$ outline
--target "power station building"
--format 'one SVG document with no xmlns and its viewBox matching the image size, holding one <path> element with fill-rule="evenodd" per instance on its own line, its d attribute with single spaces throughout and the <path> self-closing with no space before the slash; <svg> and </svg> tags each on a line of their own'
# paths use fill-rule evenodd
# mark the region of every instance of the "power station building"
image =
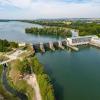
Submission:
<svg viewBox="0 0 100 100">
<path fill-rule="evenodd" d="M 75 37 L 67 38 L 67 40 L 70 46 L 71 45 L 78 45 L 89 44 L 87 43 L 91 42 L 91 40 L 99 39 L 98 38 L 98 37 L 94 35 L 90 36 L 79 36 Z"/>
</svg>

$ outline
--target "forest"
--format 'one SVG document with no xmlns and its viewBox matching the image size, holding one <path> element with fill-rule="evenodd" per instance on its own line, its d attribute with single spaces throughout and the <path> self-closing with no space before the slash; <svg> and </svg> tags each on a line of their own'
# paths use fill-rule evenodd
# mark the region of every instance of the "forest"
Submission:
<svg viewBox="0 0 100 100">
<path fill-rule="evenodd" d="M 70 37 L 71 35 L 71 31 L 70 33 L 69 29 L 60 27 L 48 27 L 38 28 L 35 27 L 31 28 L 26 28 L 25 31 L 27 34 L 31 34 L 40 35 L 52 35 L 56 36 L 67 37 L 65 36 Z"/>
</svg>

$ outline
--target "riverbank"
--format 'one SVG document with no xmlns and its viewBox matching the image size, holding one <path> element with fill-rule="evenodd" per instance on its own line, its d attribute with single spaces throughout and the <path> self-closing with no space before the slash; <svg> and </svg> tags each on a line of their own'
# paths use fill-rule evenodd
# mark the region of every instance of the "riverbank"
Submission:
<svg viewBox="0 0 100 100">
<path fill-rule="evenodd" d="M 42 100 L 55 100 L 55 95 L 53 85 L 51 82 L 50 77 L 45 73 L 43 65 L 41 64 L 40 63 L 37 58 L 38 57 L 33 57 L 35 58 L 32 58 L 31 62 L 33 66 L 32 68 L 34 73 L 36 74 L 37 79 L 40 89 L 42 97 Z"/>
<path fill-rule="evenodd" d="M 8 79 L 11 81 L 9 81 L 12 86 L 19 91 L 21 91 L 23 93 L 27 94 L 28 98 L 28 100 L 55 100 L 53 86 L 52 86 L 48 77 L 48 75 L 46 75 L 43 69 L 43 66 L 40 65 L 36 57 L 30 57 L 26 58 L 22 60 L 17 60 L 10 63 L 9 64 Z M 36 75 L 35 82 L 37 79 L 37 83 L 36 81 L 35 84 L 34 83 L 32 80 L 29 80 L 29 77 L 27 81 L 26 79 L 27 75 L 32 78 L 30 78 L 30 79 L 34 79 L 31 76 L 33 75 L 30 75 L 34 73 Z M 42 96 L 42 98 L 37 97 L 40 95 L 41 95 L 40 97 Z M 37 91 L 40 91 L 40 94 L 38 94 L 39 92 Z M 29 84 L 31 83 L 29 82 L 33 82 L 33 83 Z M 36 84 L 39 84 L 39 86 L 37 85 Z M 34 85 L 30 85 L 32 84 Z M 36 87 L 34 86 L 36 85 Z M 37 99 L 38 98 L 40 99 Z"/>
</svg>

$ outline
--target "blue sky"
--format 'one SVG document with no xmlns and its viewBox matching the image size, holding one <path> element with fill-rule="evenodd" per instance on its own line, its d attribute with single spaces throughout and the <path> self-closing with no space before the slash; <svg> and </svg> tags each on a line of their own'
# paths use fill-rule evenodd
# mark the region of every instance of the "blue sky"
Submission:
<svg viewBox="0 0 100 100">
<path fill-rule="evenodd" d="M 47 18 L 61 18 L 65 17 L 70 18 L 81 18 L 79 17 L 84 18 L 88 17 L 95 18 L 100 18 L 100 0 L 0 0 L 0 19 L 6 19 L 4 18 L 15 19 L 30 19 Z"/>
</svg>

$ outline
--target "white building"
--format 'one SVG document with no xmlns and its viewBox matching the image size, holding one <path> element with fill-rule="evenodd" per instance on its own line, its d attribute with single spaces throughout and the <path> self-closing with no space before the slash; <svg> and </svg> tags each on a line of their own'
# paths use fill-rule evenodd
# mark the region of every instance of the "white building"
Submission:
<svg viewBox="0 0 100 100">
<path fill-rule="evenodd" d="M 18 46 L 21 47 L 26 46 L 26 43 L 22 42 L 23 43 L 18 43 Z"/>
<path fill-rule="evenodd" d="M 100 38 L 96 37 L 93 37 L 91 40 L 92 43 L 100 44 Z"/>
<path fill-rule="evenodd" d="M 91 42 L 91 40 L 98 39 L 98 37 L 94 35 L 90 36 L 81 36 L 75 37 L 67 38 L 69 45 L 78 45 L 89 44 L 87 43 Z"/>
<path fill-rule="evenodd" d="M 71 30 L 72 36 L 73 37 L 78 37 L 79 35 L 79 31 L 77 30 L 73 30 L 75 29 Z"/>
</svg>

